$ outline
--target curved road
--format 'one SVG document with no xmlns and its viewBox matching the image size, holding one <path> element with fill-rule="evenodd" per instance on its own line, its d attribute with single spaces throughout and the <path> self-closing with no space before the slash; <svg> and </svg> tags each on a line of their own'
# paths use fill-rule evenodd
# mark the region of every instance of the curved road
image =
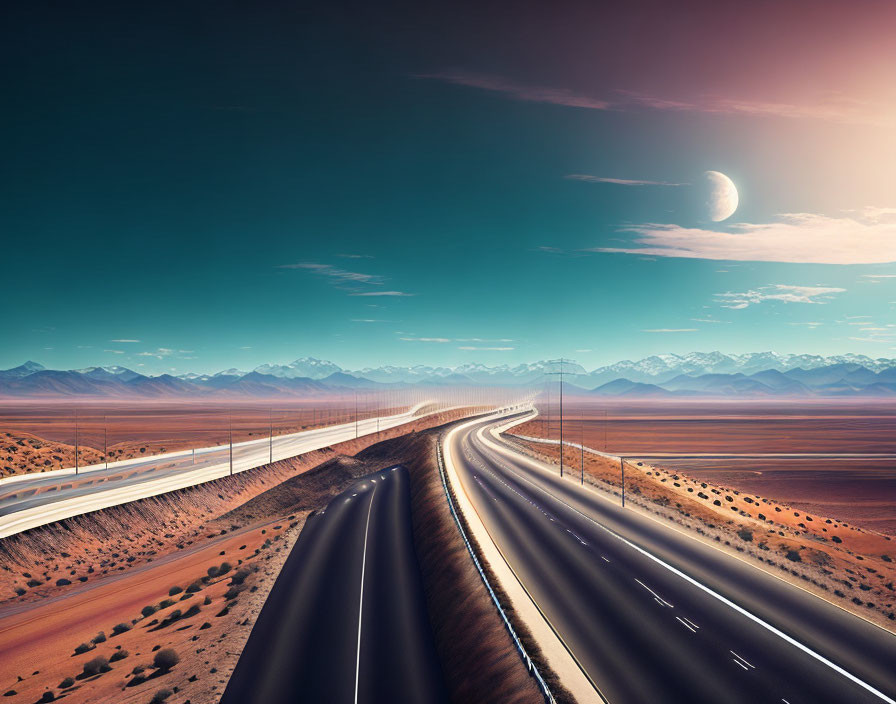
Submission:
<svg viewBox="0 0 896 704">
<path fill-rule="evenodd" d="M 631 510 L 625 510 L 516 451 L 490 432 L 495 420 L 463 425 L 446 437 L 462 487 L 513 571 L 604 699 L 614 704 L 674 702 L 744 704 L 775 702 L 787 704 L 893 702 L 896 697 L 896 636 L 743 562 Z"/>
<path fill-rule="evenodd" d="M 436 704 L 447 701 L 440 665 L 437 659 L 411 532 L 408 471 L 400 465 L 369 476 L 333 500 L 322 513 L 310 517 L 268 597 L 223 696 L 222 704 L 283 704 L 301 701 L 364 704 L 399 702 Z"/>
</svg>

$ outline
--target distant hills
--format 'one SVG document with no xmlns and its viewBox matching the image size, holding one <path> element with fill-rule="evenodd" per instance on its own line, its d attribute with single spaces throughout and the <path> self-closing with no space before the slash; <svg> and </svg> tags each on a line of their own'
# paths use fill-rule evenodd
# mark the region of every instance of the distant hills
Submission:
<svg viewBox="0 0 896 704">
<path fill-rule="evenodd" d="M 75 370 L 51 370 L 33 361 L 0 372 L 0 397 L 31 398 L 94 397 L 166 399 L 173 398 L 294 398 L 361 390 L 400 388 L 415 384 L 442 387 L 478 385 L 537 388 L 549 382 L 556 383 L 559 366 L 550 360 L 517 365 L 464 364 L 453 368 L 421 365 L 368 367 L 357 370 L 346 370 L 329 361 L 305 357 L 286 364 L 264 364 L 250 371 L 229 369 L 213 374 L 195 374 L 147 376 L 121 366 L 91 367 Z M 737 398 L 790 397 L 896 397 L 896 360 L 849 354 L 836 356 L 786 355 L 769 352 L 730 355 L 719 352 L 696 352 L 685 355 L 654 355 L 637 361 L 625 360 L 589 371 L 575 362 L 564 364 L 564 389 L 569 393 L 595 396 L 629 398 L 696 397 Z"/>
</svg>

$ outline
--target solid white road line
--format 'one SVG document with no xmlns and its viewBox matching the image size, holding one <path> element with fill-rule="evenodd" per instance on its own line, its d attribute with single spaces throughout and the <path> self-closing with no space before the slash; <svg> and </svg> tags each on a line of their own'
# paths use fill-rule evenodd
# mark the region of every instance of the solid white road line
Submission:
<svg viewBox="0 0 896 704">
<path fill-rule="evenodd" d="M 369 526 L 371 513 L 377 487 L 375 485 L 370 500 L 366 523 L 362 562 L 362 571 L 361 576 L 358 627 L 356 665 L 356 676 L 354 700 L 355 704 L 358 704 L 359 690 L 359 677 L 361 646 L 362 625 L 364 594 L 364 586 L 366 566 L 366 556 L 369 533 Z"/>
</svg>

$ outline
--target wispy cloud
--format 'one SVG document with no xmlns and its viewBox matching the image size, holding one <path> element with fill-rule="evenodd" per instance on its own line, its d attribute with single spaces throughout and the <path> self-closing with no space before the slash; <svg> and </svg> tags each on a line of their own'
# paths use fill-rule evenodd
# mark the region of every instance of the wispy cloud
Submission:
<svg viewBox="0 0 896 704">
<path fill-rule="evenodd" d="M 730 321 L 724 321 L 715 319 L 707 318 L 695 318 L 690 320 L 693 322 L 712 324 L 721 324 L 730 323 Z"/>
<path fill-rule="evenodd" d="M 400 337 L 399 339 L 402 341 L 414 342 L 435 343 L 450 343 L 454 341 L 453 339 L 449 338 L 427 337 Z"/>
<path fill-rule="evenodd" d="M 103 351 L 106 353 L 117 354 L 122 355 L 120 354 L 125 354 L 125 352 L 121 350 L 117 350 L 107 349 Z"/>
<path fill-rule="evenodd" d="M 759 224 L 742 223 L 731 225 L 729 231 L 682 227 L 674 224 L 646 224 L 623 229 L 635 234 L 635 247 L 597 247 L 587 251 L 610 253 L 622 253 L 663 257 L 721 260 L 835 264 L 882 264 L 896 261 L 896 223 L 875 222 L 850 218 L 834 218 L 818 214 L 797 213 L 781 215 L 778 222 Z"/>
<path fill-rule="evenodd" d="M 510 351 L 515 349 L 515 347 L 507 346 L 460 346 L 456 349 L 468 351 Z"/>
<path fill-rule="evenodd" d="M 178 350 L 167 348 L 158 348 L 153 351 L 144 351 L 140 352 L 135 356 L 144 357 L 152 357 L 160 360 L 174 356 L 192 355 L 195 351 L 191 350 Z M 185 357 L 184 358 L 189 359 L 192 357 Z"/>
<path fill-rule="evenodd" d="M 381 276 L 350 271 L 329 265 L 312 262 L 298 262 L 300 263 L 280 265 L 276 268 L 306 270 L 328 279 L 335 285 L 342 287 L 349 285 L 365 284 L 374 285 L 382 285 L 385 279 Z"/>
<path fill-rule="evenodd" d="M 403 341 L 418 342 L 451 343 L 451 342 L 472 343 L 504 343 L 515 342 L 510 338 L 495 338 L 491 339 L 474 337 L 472 338 L 455 338 L 433 337 L 421 337 L 410 336 L 398 338 Z"/>
<path fill-rule="evenodd" d="M 858 124 L 892 127 L 895 121 L 887 106 L 854 99 L 841 94 L 826 94 L 817 100 L 803 103 L 790 103 L 749 98 L 735 98 L 712 95 L 702 95 L 686 98 L 669 97 L 629 90 L 616 90 L 605 96 L 595 96 L 565 88 L 533 85 L 498 76 L 462 71 L 447 71 L 415 75 L 416 78 L 442 81 L 446 83 L 498 93 L 517 100 L 601 111 L 642 109 L 643 110 L 765 117 L 798 120 L 813 120 L 849 124 Z"/>
<path fill-rule="evenodd" d="M 786 285 L 777 284 L 741 292 L 728 292 L 715 294 L 716 298 L 722 307 L 738 310 L 767 301 L 778 301 L 786 303 L 821 304 L 828 302 L 833 294 L 845 292 L 847 289 L 831 287 Z"/>
<path fill-rule="evenodd" d="M 373 255 L 359 254 L 350 254 L 342 253 L 335 256 L 348 259 L 374 259 Z"/>
<path fill-rule="evenodd" d="M 612 104 L 608 101 L 583 95 L 567 89 L 528 85 L 497 76 L 491 76 L 460 72 L 440 72 L 442 73 L 418 74 L 416 78 L 437 80 L 457 85 L 476 88 L 488 91 L 500 93 L 522 101 L 544 103 L 596 110 L 611 110 Z"/>
<path fill-rule="evenodd" d="M 113 339 L 108 341 L 116 343 L 137 343 L 141 342 L 140 340 L 136 339 Z"/>
<path fill-rule="evenodd" d="M 624 179 L 608 177 L 601 177 L 585 174 L 567 174 L 564 178 L 569 180 L 573 180 L 592 183 L 604 183 L 628 186 L 662 186 L 675 187 L 689 185 L 684 183 L 649 180 L 642 180 Z"/>
<path fill-rule="evenodd" d="M 649 333 L 677 333 L 696 332 L 699 330 L 695 328 L 661 328 L 657 329 L 644 329 L 640 332 Z"/>
<path fill-rule="evenodd" d="M 392 290 L 386 291 L 379 291 L 359 292 L 351 293 L 350 296 L 371 297 L 380 297 L 384 296 L 389 297 L 407 297 L 416 295 L 416 294 Z"/>
<path fill-rule="evenodd" d="M 351 322 L 360 323 L 377 323 L 392 322 L 392 321 L 380 319 L 351 319 L 350 323 Z"/>
</svg>

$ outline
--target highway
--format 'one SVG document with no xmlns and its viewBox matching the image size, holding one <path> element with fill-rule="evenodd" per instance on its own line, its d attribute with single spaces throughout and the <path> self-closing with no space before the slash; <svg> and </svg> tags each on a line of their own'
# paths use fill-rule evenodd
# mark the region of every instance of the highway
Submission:
<svg viewBox="0 0 896 704">
<path fill-rule="evenodd" d="M 496 435 L 494 419 L 466 423 L 446 434 L 446 462 L 450 462 L 464 492 L 502 555 L 543 615 L 605 701 L 620 704 L 668 702 L 746 704 L 777 702 L 786 704 L 892 702 L 896 694 L 896 636 L 725 553 L 559 476 L 556 470 L 519 453 Z"/>
<path fill-rule="evenodd" d="M 364 704 L 399 702 L 437 704 L 446 700 L 441 669 L 436 654 L 412 537 L 408 472 L 404 467 L 396 466 L 366 477 L 332 500 L 323 512 L 309 517 L 264 606 L 224 693 L 222 704 L 283 704 L 301 701 Z"/>
<path fill-rule="evenodd" d="M 231 470 L 231 450 L 228 444 L 114 462 L 80 468 L 78 475 L 70 468 L 38 474 L 19 475 L 0 480 L 0 538 L 42 525 L 99 509 L 184 488 L 228 475 Z M 291 434 L 234 443 L 232 453 L 232 471 L 236 473 L 315 450 L 405 424 L 418 418 L 424 404 L 420 404 L 400 414 L 324 427 Z"/>
</svg>

